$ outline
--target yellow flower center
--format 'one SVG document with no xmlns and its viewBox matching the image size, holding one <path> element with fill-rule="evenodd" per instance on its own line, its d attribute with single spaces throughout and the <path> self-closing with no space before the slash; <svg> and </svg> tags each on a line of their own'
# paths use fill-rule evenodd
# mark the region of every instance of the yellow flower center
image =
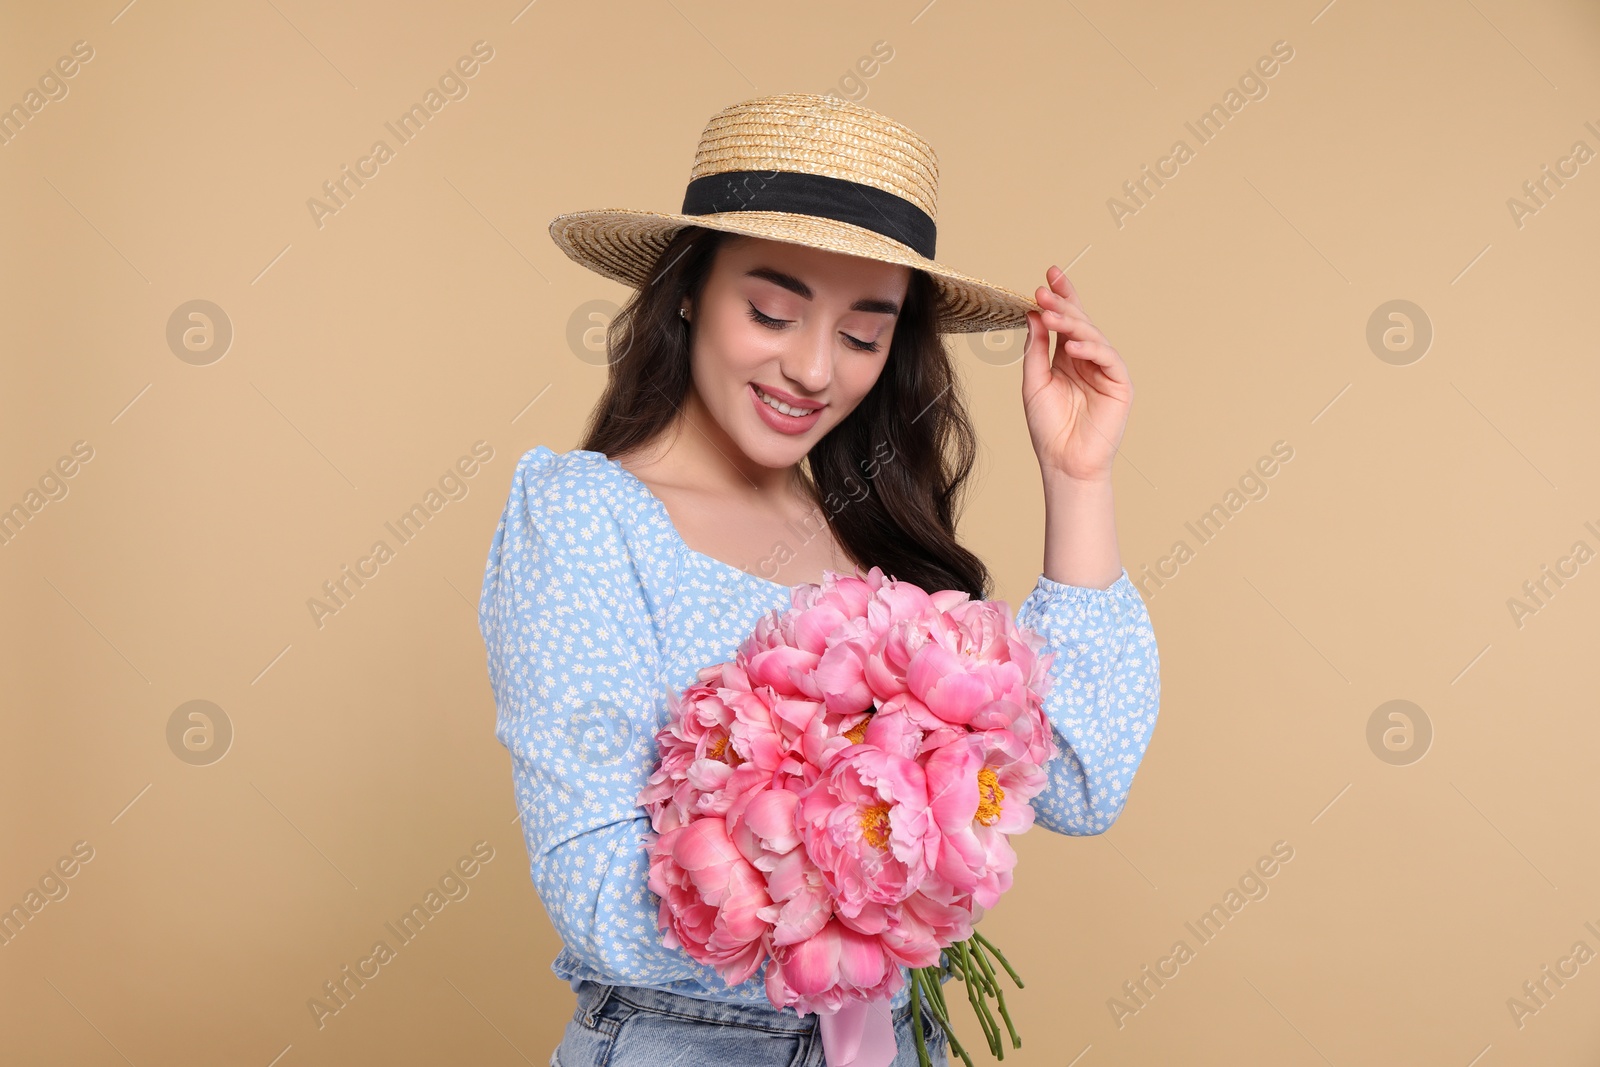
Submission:
<svg viewBox="0 0 1600 1067">
<path fill-rule="evenodd" d="M 848 737 L 854 743 L 863 743 L 866 730 L 868 725 L 872 720 L 870 715 L 849 730 L 843 732 L 842 736 Z"/>
<path fill-rule="evenodd" d="M 999 786 L 997 773 L 992 767 L 984 766 L 978 773 L 978 782 L 979 804 L 976 816 L 977 821 L 988 826 L 1000 817 L 1001 811 L 1001 803 L 1004 798 L 1004 789 Z"/>
<path fill-rule="evenodd" d="M 889 817 L 890 807 L 886 804 L 877 804 L 862 810 L 860 816 L 863 838 L 875 848 L 886 849 L 890 833 Z"/>
<path fill-rule="evenodd" d="M 737 766 L 744 761 L 739 756 L 736 750 L 730 748 L 729 743 L 730 738 L 726 735 L 719 738 L 708 747 L 707 756 L 712 759 L 722 759 L 725 752 L 727 756 L 726 762 L 731 766 Z"/>
</svg>

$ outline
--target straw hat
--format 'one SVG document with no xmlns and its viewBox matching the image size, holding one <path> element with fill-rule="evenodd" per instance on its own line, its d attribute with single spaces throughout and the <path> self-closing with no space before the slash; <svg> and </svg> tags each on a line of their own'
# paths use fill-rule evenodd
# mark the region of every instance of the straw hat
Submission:
<svg viewBox="0 0 1600 1067">
<path fill-rule="evenodd" d="M 820 94 L 790 93 L 751 99 L 726 108 L 711 117 L 701 135 L 680 213 L 669 214 L 622 208 L 589 210 L 559 215 L 549 224 L 552 239 L 573 261 L 634 288 L 645 284 L 670 239 L 684 224 L 785 242 L 917 268 L 931 274 L 941 295 L 937 329 L 944 334 L 1025 327 L 1027 310 L 1040 310 L 1033 300 L 935 261 L 938 167 L 933 148 L 909 128 L 859 104 Z"/>
</svg>

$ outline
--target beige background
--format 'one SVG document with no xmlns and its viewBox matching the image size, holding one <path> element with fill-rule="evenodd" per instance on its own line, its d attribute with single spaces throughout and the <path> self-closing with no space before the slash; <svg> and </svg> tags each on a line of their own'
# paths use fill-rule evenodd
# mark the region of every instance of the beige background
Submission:
<svg viewBox="0 0 1600 1067">
<path fill-rule="evenodd" d="M 838 89 L 912 126 L 941 153 L 940 258 L 1025 292 L 1060 262 L 1131 369 L 1138 393 L 1116 473 L 1123 561 L 1137 578 L 1186 540 L 1193 554 L 1162 587 L 1145 581 L 1164 664 L 1161 718 L 1123 818 L 1101 838 L 1027 835 L 1015 890 L 985 925 L 1031 981 L 1011 998 L 1026 1045 L 1006 1060 L 1028 1064 L 1587 1064 L 1600 1053 L 1600 901 L 1594 692 L 1600 563 L 1588 562 L 1519 626 L 1507 602 L 1581 542 L 1600 550 L 1594 329 L 1600 22 L 1592 4 L 1469 2 L 1190 5 L 898 3 L 785 6 L 710 3 L 321 5 L 295 0 L 208 4 L 7 4 L 0 39 L 0 104 L 19 102 L 80 39 L 94 54 L 0 151 L 5 213 L 0 508 L 24 503 L 80 440 L 94 454 L 0 551 L 3 588 L 0 906 L 18 904 L 80 840 L 94 853 L 0 953 L 0 1061 L 22 1064 L 542 1064 L 571 1012 L 571 991 L 547 970 L 559 946 L 530 883 L 474 611 L 487 549 L 518 455 L 538 444 L 572 448 L 604 370 L 567 340 L 575 313 L 624 291 L 568 262 L 546 237 L 553 214 L 596 206 L 677 207 L 701 125 L 726 103 L 769 92 Z M 983 442 L 981 488 L 961 527 L 1015 607 L 1039 574 L 1043 529 L 1037 470 L 1020 415 L 1014 333 L 986 360 L 957 338 Z M 306 1003 L 481 840 L 494 852 L 424 933 L 319 1030 Z M 412 542 L 319 628 L 306 605 L 481 439 L 494 454 Z M 480 39 L 494 56 L 320 229 L 305 204 L 370 145 Z M 168 747 L 168 721 L 191 699 L 219 706 L 235 734 L 222 760 L 193 766 Z M 234 331 L 223 358 L 196 366 L 167 344 L 168 319 L 189 300 L 213 301 Z M 1281 840 L 1294 855 L 1207 945 L 1187 929 Z M 1209 144 L 1186 129 L 1280 41 L 1294 53 Z M 1294 453 L 1208 544 L 1187 530 L 1280 440 Z M 1369 347 L 1368 322 L 1390 300 L 1413 301 L 1434 334 L 1426 352 Z M 1119 228 L 1106 203 L 1183 138 L 1195 155 Z M 1413 701 L 1433 733 L 1396 757 L 1367 738 L 1374 711 L 1389 700 Z M 1194 956 L 1119 1026 L 1110 1002 L 1183 939 Z M 1585 164 L 1519 225 L 1507 203 L 1581 142 Z M 1582 943 L 1585 963 L 1519 1026 L 1507 1002 Z M 847 77 L 879 40 L 894 52 L 868 79 Z"/>
</svg>

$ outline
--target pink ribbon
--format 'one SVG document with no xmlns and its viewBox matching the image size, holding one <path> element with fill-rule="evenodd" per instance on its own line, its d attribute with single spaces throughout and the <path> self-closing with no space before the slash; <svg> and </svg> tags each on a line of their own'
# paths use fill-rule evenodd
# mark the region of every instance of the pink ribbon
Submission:
<svg viewBox="0 0 1600 1067">
<path fill-rule="evenodd" d="M 851 999 L 835 1013 L 820 1015 L 820 1029 L 828 1067 L 887 1067 L 895 1059 L 897 1048 L 891 1011 L 887 997 L 881 997 L 868 1001 Z"/>
</svg>

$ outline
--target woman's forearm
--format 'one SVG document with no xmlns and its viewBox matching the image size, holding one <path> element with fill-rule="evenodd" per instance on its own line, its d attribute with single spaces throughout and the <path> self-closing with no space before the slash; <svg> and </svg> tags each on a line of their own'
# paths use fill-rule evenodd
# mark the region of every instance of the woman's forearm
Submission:
<svg viewBox="0 0 1600 1067">
<path fill-rule="evenodd" d="M 1122 568 L 1116 535 L 1112 481 L 1110 477 L 1086 482 L 1048 471 L 1044 475 L 1045 521 L 1044 576 L 1059 583 L 1099 589 L 1107 588 L 1121 576 Z"/>
</svg>

